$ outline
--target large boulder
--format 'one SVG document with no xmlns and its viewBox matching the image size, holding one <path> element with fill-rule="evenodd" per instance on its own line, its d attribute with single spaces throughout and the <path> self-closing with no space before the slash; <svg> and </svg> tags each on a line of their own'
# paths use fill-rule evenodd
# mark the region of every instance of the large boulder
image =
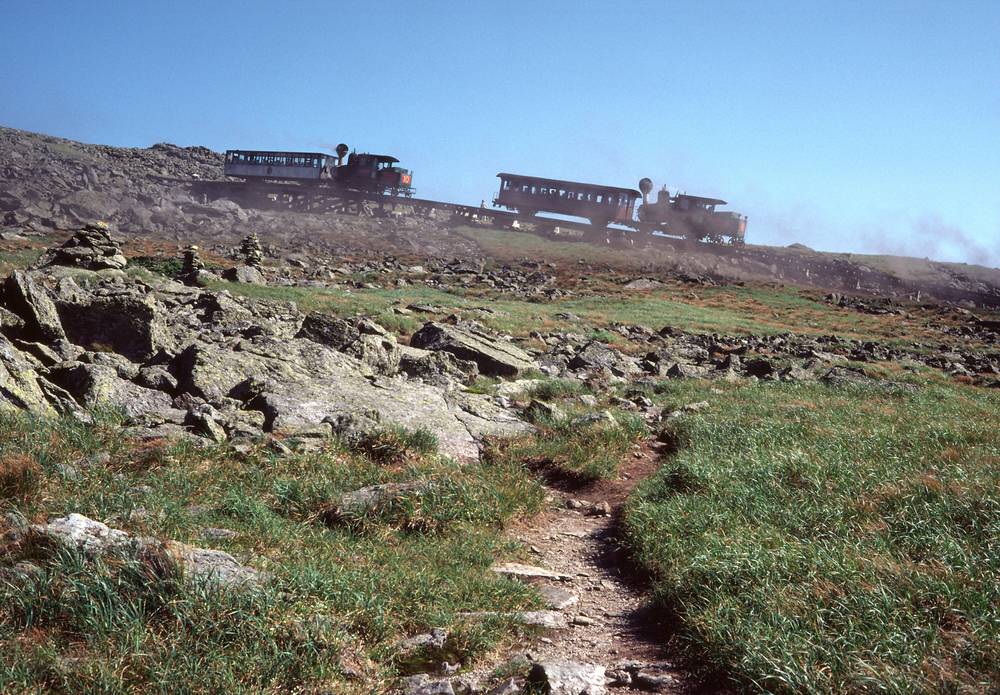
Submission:
<svg viewBox="0 0 1000 695">
<path fill-rule="evenodd" d="M 164 392 L 143 387 L 121 378 L 113 367 L 101 364 L 90 364 L 78 362 L 57 365 L 48 371 L 49 378 L 72 394 L 79 404 L 86 407 L 111 406 L 120 407 L 130 419 L 157 413 L 168 413 L 174 409 L 171 397 Z"/>
<path fill-rule="evenodd" d="M 200 342 L 194 343 L 180 355 L 175 364 L 179 391 L 214 402 L 233 397 L 265 415 L 265 428 L 271 431 L 293 433 L 345 414 L 365 418 L 376 412 L 381 423 L 401 425 L 410 429 L 426 428 L 438 437 L 440 451 L 459 460 L 470 460 L 478 457 L 478 439 L 487 434 L 511 434 L 524 431 L 528 426 L 510 413 L 492 404 L 487 397 L 474 394 L 451 394 L 433 386 L 400 378 L 377 377 L 358 359 L 307 339 L 277 340 L 264 335 L 238 342 L 233 348 Z"/>
<path fill-rule="evenodd" d="M 74 344 L 102 350 L 111 350 L 137 362 L 149 359 L 161 349 L 172 344 L 170 323 L 172 319 L 153 295 L 145 287 L 135 284 L 102 289 L 98 292 L 84 292 L 69 278 L 60 282 L 59 292 L 56 296 L 55 305 L 67 338 Z"/>
<path fill-rule="evenodd" d="M 44 289 L 36 280 L 32 274 L 16 269 L 6 280 L 4 284 L 3 302 L 8 310 L 21 317 L 25 323 L 23 330 L 26 336 L 49 341 L 53 341 L 66 337 L 55 304 Z"/>
<path fill-rule="evenodd" d="M 516 377 L 536 368 L 530 356 L 525 352 L 508 341 L 494 337 L 477 328 L 453 326 L 436 322 L 428 322 L 410 338 L 410 346 L 433 351 L 445 351 L 463 360 L 475 362 L 480 372 L 486 376 Z"/>
<path fill-rule="evenodd" d="M 51 415 L 56 413 L 46 399 L 45 384 L 37 375 L 30 360 L 18 350 L 4 337 L 0 334 L 0 412 L 24 410 L 37 415 Z"/>
<path fill-rule="evenodd" d="M 299 336 L 327 346 L 355 357 L 377 374 L 390 375 L 397 373 L 400 366 L 401 352 L 394 336 L 375 322 L 366 318 L 342 319 L 320 313 L 311 313 L 305 317 Z"/>
</svg>

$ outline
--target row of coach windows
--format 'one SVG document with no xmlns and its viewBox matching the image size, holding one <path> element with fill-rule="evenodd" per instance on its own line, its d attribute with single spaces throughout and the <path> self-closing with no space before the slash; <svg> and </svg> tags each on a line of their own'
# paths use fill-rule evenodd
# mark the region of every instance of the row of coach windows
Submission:
<svg viewBox="0 0 1000 695">
<path fill-rule="evenodd" d="M 285 166 L 308 167 L 317 167 L 321 166 L 321 159 L 317 157 L 310 157 L 294 155 L 286 155 L 270 153 L 233 153 L 232 160 L 234 162 L 265 166 Z"/>
<path fill-rule="evenodd" d="M 536 186 L 524 183 L 519 186 L 513 185 L 514 190 L 520 189 L 522 194 L 556 197 L 564 199 L 590 202 L 599 204 L 616 205 L 620 206 L 627 203 L 626 197 L 622 194 L 612 194 L 574 191 L 560 188 Z M 507 191 L 511 188 L 510 182 L 504 181 L 504 187 Z"/>
</svg>

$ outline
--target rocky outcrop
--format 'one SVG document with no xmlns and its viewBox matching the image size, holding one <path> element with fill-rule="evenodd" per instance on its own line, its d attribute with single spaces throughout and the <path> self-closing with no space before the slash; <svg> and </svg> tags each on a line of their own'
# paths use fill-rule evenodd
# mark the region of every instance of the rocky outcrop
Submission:
<svg viewBox="0 0 1000 695">
<path fill-rule="evenodd" d="M 305 431 L 332 436 L 341 423 L 369 421 L 434 432 L 441 452 L 462 461 L 476 459 L 482 437 L 526 431 L 531 427 L 484 395 L 464 392 L 458 380 L 444 375 L 450 371 L 466 376 L 476 369 L 446 353 L 411 354 L 406 367 L 435 360 L 441 381 L 421 378 L 436 370 L 430 363 L 419 379 L 400 369 L 403 352 L 392 334 L 367 318 L 343 319 L 317 314 L 304 315 L 291 303 L 231 297 L 228 293 L 189 287 L 166 280 L 143 280 L 118 274 L 107 276 L 74 269 L 78 278 L 49 276 L 48 271 L 16 272 L 4 283 L 4 317 L 0 344 L 0 407 L 47 414 L 111 405 L 117 407 L 148 436 L 174 436 L 181 433 L 217 441 L 267 432 L 296 434 Z"/>
<path fill-rule="evenodd" d="M 389 375 L 395 374 L 400 370 L 401 350 L 393 335 L 373 321 L 367 318 L 343 319 L 321 314 L 311 313 L 305 319 L 298 337 L 302 337 L 354 356 L 378 374 Z"/>
<path fill-rule="evenodd" d="M 577 352 L 569 362 L 570 368 L 590 370 L 595 369 L 607 369 L 616 376 L 624 377 L 641 372 L 635 361 L 613 348 L 597 341 L 590 341 Z"/>
<path fill-rule="evenodd" d="M 460 359 L 475 362 L 480 372 L 486 376 L 517 377 L 536 368 L 530 356 L 522 350 L 505 340 L 494 337 L 478 327 L 451 325 L 435 322 L 428 322 L 410 338 L 410 346 L 433 351 L 445 351 Z"/>
</svg>

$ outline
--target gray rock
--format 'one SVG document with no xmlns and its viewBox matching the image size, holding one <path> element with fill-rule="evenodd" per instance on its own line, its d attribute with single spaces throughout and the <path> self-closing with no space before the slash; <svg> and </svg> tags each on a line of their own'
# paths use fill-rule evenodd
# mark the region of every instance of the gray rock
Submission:
<svg viewBox="0 0 1000 695">
<path fill-rule="evenodd" d="M 638 373 L 641 371 L 634 359 L 630 358 L 619 351 L 598 341 L 590 341 L 579 350 L 569 362 L 569 368 L 574 369 L 586 369 L 590 370 L 603 368 L 607 369 L 616 376 L 623 377 Z"/>
<path fill-rule="evenodd" d="M 225 429 L 217 420 L 217 411 L 207 403 L 188 409 L 184 424 L 188 426 L 196 433 L 218 443 L 224 442 L 228 439 Z"/>
<path fill-rule="evenodd" d="M 80 404 L 88 408 L 103 405 L 120 406 L 129 417 L 135 418 L 153 413 L 163 413 L 174 409 L 171 397 L 163 392 L 146 388 L 120 378 L 113 367 L 103 365 L 76 363 L 67 363 L 49 370 L 48 375 L 50 379 L 73 395 Z"/>
<path fill-rule="evenodd" d="M 525 413 L 534 423 L 542 420 L 553 421 L 563 420 L 566 416 L 565 412 L 557 406 L 540 400 L 535 399 L 531 401 L 525 410 Z"/>
<path fill-rule="evenodd" d="M 373 321 L 366 319 L 347 320 L 321 314 L 313 313 L 306 316 L 298 336 L 330 347 L 341 352 L 354 356 L 378 374 L 391 375 L 399 371 L 401 352 L 394 336 Z"/>
<path fill-rule="evenodd" d="M 104 270 L 120 270 L 126 267 L 127 261 L 116 242 L 112 237 L 106 223 L 87 224 L 61 246 L 48 250 L 32 267 L 39 268 L 62 265 L 95 271 Z M 72 201 L 79 203 L 83 199 L 95 196 L 93 191 L 78 191 L 60 201 L 64 205 L 73 205 Z M 87 208 L 80 211 L 83 217 L 92 217 L 95 210 Z M 99 209 L 106 209 L 103 201 L 90 204 Z"/>
<path fill-rule="evenodd" d="M 355 518 L 372 513 L 385 506 L 402 499 L 422 496 L 431 486 L 431 481 L 421 480 L 404 483 L 388 483 L 366 487 L 341 495 L 339 499 L 325 510 L 323 514 L 323 521 L 329 524 L 348 518 Z"/>
<path fill-rule="evenodd" d="M 439 650 L 443 649 L 447 640 L 449 635 L 448 630 L 441 628 L 433 628 L 430 632 L 416 635 L 402 640 L 396 644 L 397 650 L 404 654 L 420 650 Z"/>
<path fill-rule="evenodd" d="M 518 679 L 512 678 L 508 678 L 487 691 L 486 695 L 519 695 L 524 692 L 524 691 Z"/>
<path fill-rule="evenodd" d="M 491 569 L 495 573 L 524 581 L 543 579 L 551 579 L 567 581 L 573 578 L 569 575 L 541 567 L 534 566 L 513 562 L 494 565 Z"/>
<path fill-rule="evenodd" d="M 436 352 L 417 348 L 410 346 L 400 346 L 401 355 L 399 369 L 410 377 L 420 379 L 428 383 L 447 387 L 457 383 L 467 385 L 472 384 L 479 376 L 479 368 L 475 362 L 458 358 L 448 352 Z"/>
<path fill-rule="evenodd" d="M 605 667 L 597 664 L 588 664 L 566 661 L 543 661 L 534 664 L 528 678 L 530 683 L 546 688 L 546 692 L 552 695 L 604 695 L 608 692 L 605 683 Z"/>
<path fill-rule="evenodd" d="M 267 282 L 260 270 L 250 265 L 240 265 L 223 271 L 223 278 L 228 281 L 247 284 L 266 285 Z"/>
<path fill-rule="evenodd" d="M 47 399 L 47 382 L 39 377 L 26 355 L 15 348 L 4 336 L 0 335 L 0 412 L 24 410 L 36 415 L 51 416 L 56 412 Z"/>
<path fill-rule="evenodd" d="M 563 610 L 575 604 L 580 600 L 578 595 L 563 588 L 549 585 L 539 586 L 539 592 L 548 608 L 554 610 Z"/>
<path fill-rule="evenodd" d="M 34 275 L 20 270 L 16 270 L 5 280 L 3 298 L 8 309 L 20 316 L 25 322 L 24 331 L 26 335 L 48 341 L 55 341 L 66 337 L 55 304 L 46 292 L 36 281 Z"/>
<path fill-rule="evenodd" d="M 662 286 L 664 284 L 657 280 L 650 278 L 637 278 L 627 282 L 622 286 L 626 289 L 635 290 L 648 290 L 657 288 Z"/>
<path fill-rule="evenodd" d="M 154 365 L 140 368 L 134 382 L 143 387 L 170 393 L 175 391 L 177 387 L 177 379 L 163 366 Z"/>
<path fill-rule="evenodd" d="M 426 674 L 418 674 L 404 679 L 402 684 L 404 695 L 456 695 L 449 679 L 438 679 L 432 678 Z"/>
<path fill-rule="evenodd" d="M 68 339 L 78 345 L 113 351 L 135 362 L 142 362 L 152 357 L 160 350 L 172 346 L 171 334 L 176 330 L 162 304 L 141 285 L 129 285 L 98 294 L 83 292 L 72 280 L 66 279 L 60 282 L 60 293 L 55 300 L 55 306 Z"/>
<path fill-rule="evenodd" d="M 410 340 L 411 346 L 428 350 L 448 352 L 461 359 L 475 362 L 482 374 L 490 376 L 517 377 L 528 371 L 536 368 L 529 355 L 509 342 L 492 336 L 476 328 L 466 328 L 428 321 Z"/>
<path fill-rule="evenodd" d="M 570 424 L 574 427 L 584 427 L 599 424 L 607 426 L 612 426 L 617 424 L 617 420 L 611 412 L 607 410 L 602 410 L 601 412 L 585 414 L 572 419 Z"/>
</svg>

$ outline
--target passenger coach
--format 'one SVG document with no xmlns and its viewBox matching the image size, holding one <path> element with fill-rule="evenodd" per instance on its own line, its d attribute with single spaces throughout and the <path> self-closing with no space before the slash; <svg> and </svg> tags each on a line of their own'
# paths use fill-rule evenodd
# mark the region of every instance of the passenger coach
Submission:
<svg viewBox="0 0 1000 695">
<path fill-rule="evenodd" d="M 499 173 L 500 190 L 493 204 L 517 211 L 519 215 L 534 216 L 541 211 L 585 218 L 596 226 L 605 227 L 612 222 L 627 225 L 633 223 L 633 210 L 637 201 L 642 196 L 638 190 L 504 173 Z"/>
<path fill-rule="evenodd" d="M 380 195 L 413 196 L 412 175 L 410 171 L 397 166 L 399 160 L 392 156 L 376 154 L 352 152 L 343 163 L 348 150 L 346 145 L 338 145 L 336 155 L 322 153 L 230 150 L 225 153 L 224 174 L 231 177 L 276 182 L 320 183 L 337 186 L 347 190 L 363 191 Z"/>
</svg>

